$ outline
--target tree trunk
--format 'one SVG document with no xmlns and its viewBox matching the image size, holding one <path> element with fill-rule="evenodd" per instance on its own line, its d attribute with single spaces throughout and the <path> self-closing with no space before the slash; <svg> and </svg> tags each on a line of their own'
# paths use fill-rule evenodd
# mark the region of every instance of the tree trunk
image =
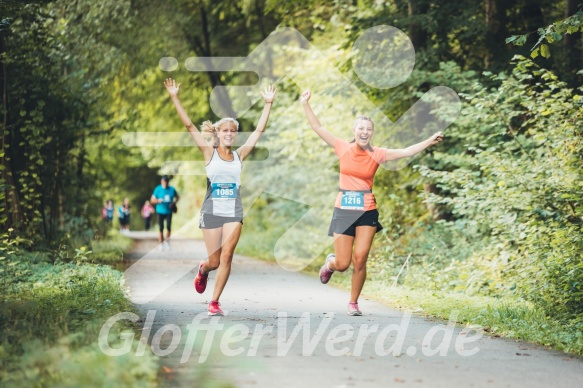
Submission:
<svg viewBox="0 0 583 388">
<path fill-rule="evenodd" d="M 2 168 L 0 178 L 0 184 L 3 184 L 3 189 L 5 194 L 2 206 L 6 217 L 6 221 L 3 225 L 5 230 L 11 227 L 15 228 L 19 228 L 22 220 L 20 202 L 16 188 L 8 154 L 8 147 L 10 143 L 8 127 L 8 98 L 7 94 L 8 82 L 8 68 L 6 62 L 2 62 L 2 99 L 4 111 L 2 122 L 2 134 L 0 142 L 1 164 Z M 0 55 L 6 53 L 6 47 L 4 38 L 0 33 Z"/>
<path fill-rule="evenodd" d="M 192 48 L 199 57 L 211 57 L 213 56 L 209 26 L 208 15 L 203 3 L 199 2 L 197 6 L 200 16 L 200 26 L 202 34 L 202 42 L 195 35 L 188 40 Z M 228 116 L 232 117 L 236 116 L 232 108 L 232 103 L 228 94 L 223 89 L 217 89 L 215 92 L 221 105 Z M 207 71 L 206 73 L 213 88 L 224 85 L 219 72 L 211 71 Z M 186 32 L 186 36 L 192 36 L 190 32 Z"/>
<path fill-rule="evenodd" d="M 426 47 L 428 35 L 426 30 L 422 28 L 419 22 L 411 20 L 409 23 L 408 34 L 411 40 L 416 51 L 418 51 Z M 408 0 L 408 14 L 409 18 L 424 14 L 428 11 L 428 7 L 427 3 L 423 0 Z"/>
<path fill-rule="evenodd" d="M 578 41 L 581 37 L 581 32 L 570 34 L 564 34 L 564 45 L 567 51 L 567 62 L 568 70 L 571 74 L 580 69 L 582 58 L 581 46 L 578 43 Z M 578 10 L 578 0 L 565 0 L 565 18 L 574 15 Z"/>
<path fill-rule="evenodd" d="M 507 50 L 505 44 L 505 39 L 508 33 L 506 26 L 506 9 L 507 5 L 504 0 L 485 0 L 484 4 L 486 31 L 485 43 L 486 51 L 484 58 L 484 66 L 487 70 L 491 67 L 493 58 L 499 58 L 498 61 L 505 61 L 505 55 Z"/>
</svg>

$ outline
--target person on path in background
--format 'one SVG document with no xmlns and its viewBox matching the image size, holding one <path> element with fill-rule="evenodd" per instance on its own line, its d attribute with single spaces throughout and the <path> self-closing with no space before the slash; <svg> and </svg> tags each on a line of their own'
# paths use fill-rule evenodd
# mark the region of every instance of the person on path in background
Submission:
<svg viewBox="0 0 583 388">
<path fill-rule="evenodd" d="M 146 200 L 141 210 L 141 213 L 144 220 L 144 229 L 149 232 L 150 227 L 151 217 L 154 212 L 154 209 L 149 200 Z"/>
<path fill-rule="evenodd" d="M 130 207 L 129 198 L 126 197 L 123 202 L 118 208 L 118 213 L 120 225 L 120 231 L 121 233 L 125 233 L 129 232 L 130 218 Z"/>
<path fill-rule="evenodd" d="M 102 219 L 109 227 L 112 224 L 114 215 L 114 210 L 113 201 L 110 199 L 105 202 L 101 212 Z"/>
<path fill-rule="evenodd" d="M 156 211 L 158 219 L 159 231 L 159 250 L 163 251 L 164 249 L 171 250 L 169 240 L 171 236 L 171 227 L 173 210 L 171 206 L 175 206 L 179 199 L 178 193 L 174 187 L 169 185 L 170 178 L 165 174 L 161 179 L 161 183 L 155 188 L 151 197 L 150 202 L 156 204 Z M 167 232 L 164 239 L 164 225 L 165 223 Z"/>
</svg>

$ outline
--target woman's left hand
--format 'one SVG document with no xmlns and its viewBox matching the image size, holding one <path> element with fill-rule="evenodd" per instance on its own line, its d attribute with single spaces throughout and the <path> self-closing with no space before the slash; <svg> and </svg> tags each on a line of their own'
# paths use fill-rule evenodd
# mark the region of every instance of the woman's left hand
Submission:
<svg viewBox="0 0 583 388">
<path fill-rule="evenodd" d="M 443 139 L 443 134 L 442 132 L 438 132 L 431 136 L 430 141 L 430 145 L 434 145 L 442 141 Z"/>
<path fill-rule="evenodd" d="M 261 92 L 262 97 L 264 98 L 264 102 L 267 103 L 272 103 L 275 97 L 275 95 L 276 89 L 271 85 L 269 85 L 265 88 L 264 92 Z"/>
</svg>

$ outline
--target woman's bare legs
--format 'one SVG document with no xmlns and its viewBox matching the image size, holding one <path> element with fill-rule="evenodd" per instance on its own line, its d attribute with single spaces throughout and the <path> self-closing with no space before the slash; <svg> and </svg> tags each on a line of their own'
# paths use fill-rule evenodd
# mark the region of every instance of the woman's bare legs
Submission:
<svg viewBox="0 0 583 388">
<path fill-rule="evenodd" d="M 374 236 L 376 232 L 376 226 L 358 226 L 356 229 L 356 235 L 354 243 L 354 251 L 352 256 L 353 270 L 352 276 L 351 295 L 350 302 L 357 302 L 366 279 L 366 264 Z"/>
<path fill-rule="evenodd" d="M 201 273 L 205 274 L 218 268 L 215 282 L 212 300 L 218 301 L 224 289 L 230 274 L 232 260 L 236 246 L 240 237 L 242 226 L 241 222 L 225 223 L 223 227 L 214 229 L 203 229 L 203 234 L 208 255 L 208 259 L 204 262 Z"/>
</svg>

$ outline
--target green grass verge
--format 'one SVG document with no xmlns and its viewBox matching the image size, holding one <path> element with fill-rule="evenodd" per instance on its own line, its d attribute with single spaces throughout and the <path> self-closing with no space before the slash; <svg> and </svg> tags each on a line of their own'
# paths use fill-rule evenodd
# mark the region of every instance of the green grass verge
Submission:
<svg viewBox="0 0 583 388">
<path fill-rule="evenodd" d="M 518 339 L 534 343 L 570 353 L 583 355 L 583 323 L 579 320 L 564 321 L 548 316 L 528 302 L 511 298 L 496 298 L 485 296 L 467 295 L 462 293 L 446 292 L 432 290 L 414 289 L 401 285 L 394 287 L 386 280 L 372 279 L 365 283 L 363 295 L 401 309 L 411 310 L 416 313 L 447 320 L 455 313 L 457 322 L 464 325 L 479 325 L 492 335 Z M 329 284 L 336 286 L 349 291 L 350 287 L 350 270 L 346 273 L 335 275 Z"/>
<path fill-rule="evenodd" d="M 158 369 L 156 358 L 148 353 L 138 358 L 133 351 L 118 357 L 107 356 L 99 348 L 97 338 L 102 325 L 108 318 L 119 312 L 132 311 L 133 307 L 125 296 L 121 286 L 122 273 L 107 266 L 83 263 L 77 260 L 77 264 L 58 261 L 54 264 L 46 261 L 46 255 L 34 254 L 13 249 L 0 252 L 0 289 L 2 297 L 0 304 L 0 330 L 2 334 L 0 341 L 0 385 L 36 387 L 49 386 L 152 386 L 156 384 Z M 111 347 L 121 346 L 120 331 L 134 330 L 127 324 L 115 326 L 111 333 Z M 75 254 L 79 260 L 83 254 Z"/>
<path fill-rule="evenodd" d="M 130 238 L 121 234 L 116 231 L 112 231 L 106 239 L 95 240 L 92 244 L 92 252 L 86 259 L 94 263 L 109 264 L 115 264 L 123 261 L 123 256 L 125 252 L 129 251 L 134 241 Z"/>
</svg>

